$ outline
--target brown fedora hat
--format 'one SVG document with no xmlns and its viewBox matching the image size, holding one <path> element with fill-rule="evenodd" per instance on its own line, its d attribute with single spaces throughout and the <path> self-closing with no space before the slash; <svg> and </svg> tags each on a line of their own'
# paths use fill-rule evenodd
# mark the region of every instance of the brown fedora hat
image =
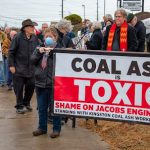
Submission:
<svg viewBox="0 0 150 150">
<path fill-rule="evenodd" d="M 24 28 L 28 26 L 37 26 L 38 25 L 35 21 L 34 23 L 31 19 L 27 19 L 23 21 L 22 24 L 21 30 L 23 31 Z"/>
</svg>

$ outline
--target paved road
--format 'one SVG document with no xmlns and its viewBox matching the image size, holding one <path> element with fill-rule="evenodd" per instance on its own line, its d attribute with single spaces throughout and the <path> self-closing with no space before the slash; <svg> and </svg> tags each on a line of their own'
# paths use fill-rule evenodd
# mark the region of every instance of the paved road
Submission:
<svg viewBox="0 0 150 150">
<path fill-rule="evenodd" d="M 32 136 L 32 132 L 37 126 L 37 121 L 38 121 L 36 108 L 36 104 L 35 95 L 32 100 L 32 105 L 34 109 L 33 112 L 27 113 L 23 115 L 19 114 L 16 114 L 14 107 L 15 101 L 15 97 L 13 91 L 9 91 L 4 87 L 0 87 L 0 150 L 109 150 L 109 145 L 103 141 L 102 141 L 100 137 L 94 133 L 90 132 L 89 130 L 78 127 L 77 125 L 75 129 L 74 130 L 71 126 L 71 121 L 70 121 L 62 127 L 62 131 L 60 137 L 56 139 L 51 139 L 48 134 L 43 136 L 35 137 Z M 49 134 L 51 131 L 51 125 L 49 125 Z"/>
</svg>

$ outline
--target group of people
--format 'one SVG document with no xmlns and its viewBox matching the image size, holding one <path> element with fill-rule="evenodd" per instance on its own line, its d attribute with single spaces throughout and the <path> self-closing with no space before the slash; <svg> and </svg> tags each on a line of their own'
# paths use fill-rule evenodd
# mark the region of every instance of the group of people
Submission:
<svg viewBox="0 0 150 150">
<path fill-rule="evenodd" d="M 112 18 L 111 14 L 107 14 L 103 19 L 105 20 L 102 23 L 98 22 L 88 23 L 88 24 L 86 28 L 89 28 L 89 31 L 92 32 L 92 35 L 89 41 L 86 35 L 83 39 L 87 49 L 94 50 L 103 50 L 112 51 L 110 50 L 117 51 L 127 51 L 140 52 L 144 52 L 145 50 L 146 30 L 146 29 L 143 22 L 137 19 L 137 18 L 134 14 L 130 13 L 129 12 L 128 16 L 125 10 L 121 8 L 121 9 L 116 10 L 114 14 L 114 20 L 113 17 Z M 148 49 L 147 47 L 147 51 L 149 51 Z M 148 42 L 147 45 L 149 44 Z"/>
<path fill-rule="evenodd" d="M 6 27 L 4 31 L 4 33 L 0 27 L 0 39 L 1 47 L 3 55 L 3 63 L 4 67 L 3 67 L 1 62 L 1 67 L 5 68 L 4 69 L 4 73 L 5 74 L 1 75 L 1 84 L 4 85 L 4 81 L 6 80 L 6 83 L 8 87 L 8 90 L 12 90 L 12 75 L 8 67 L 8 52 L 11 42 L 13 38 L 17 33 L 17 31 L 15 30 L 10 29 L 12 28 Z"/>
<path fill-rule="evenodd" d="M 23 114 L 28 111 L 29 112 L 33 111 L 30 104 L 35 88 L 37 100 L 37 108 L 39 116 L 39 122 L 37 130 L 33 131 L 33 135 L 36 136 L 42 135 L 47 133 L 47 129 L 48 111 L 51 107 L 52 93 L 52 85 L 53 59 L 52 50 L 56 48 L 61 48 L 70 49 L 76 48 L 77 44 L 73 43 L 73 38 L 75 38 L 75 35 L 72 31 L 72 26 L 70 21 L 64 19 L 59 21 L 56 25 L 52 25 L 49 27 L 47 23 L 42 23 L 42 29 L 40 32 L 34 27 L 38 25 L 30 19 L 27 19 L 22 22 L 22 26 L 19 32 L 12 30 L 6 36 L 0 32 L 0 38 L 2 46 L 3 53 L 4 59 L 6 56 L 8 63 L 8 70 L 12 74 L 13 80 L 13 86 L 16 97 L 16 103 L 15 107 L 18 114 Z M 91 23 L 89 20 L 83 21 L 83 26 L 78 35 L 84 42 L 84 45 L 87 50 L 97 50 L 118 51 L 125 52 L 129 51 L 138 52 L 144 52 L 145 46 L 146 30 L 143 23 L 137 19 L 135 15 L 131 14 L 127 14 L 124 9 L 116 9 L 114 16 L 114 21 L 111 15 L 105 16 L 103 24 L 99 22 L 95 22 Z M 53 116 L 53 131 L 50 137 L 55 138 L 59 136 L 61 131 L 61 117 L 57 116 Z M 7 47 L 5 43 L 8 43 Z M 89 37 L 89 32 L 91 34 Z"/>
</svg>

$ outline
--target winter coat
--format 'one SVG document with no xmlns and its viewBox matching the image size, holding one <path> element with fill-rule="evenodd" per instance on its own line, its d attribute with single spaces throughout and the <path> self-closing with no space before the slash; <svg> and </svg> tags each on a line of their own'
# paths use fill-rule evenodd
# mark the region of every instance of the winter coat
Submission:
<svg viewBox="0 0 150 150">
<path fill-rule="evenodd" d="M 138 21 L 134 27 L 135 27 L 136 31 L 137 40 L 138 44 L 137 52 L 144 52 L 145 48 L 145 43 L 146 33 L 146 29 L 143 22 L 139 21 Z"/>
<path fill-rule="evenodd" d="M 32 62 L 35 66 L 35 85 L 36 87 L 45 88 L 50 88 L 52 85 L 52 80 L 53 64 L 53 53 L 52 51 L 54 50 L 50 51 L 47 61 L 47 65 L 45 69 L 44 69 L 41 67 L 43 55 L 45 53 L 40 53 L 39 50 L 39 48 L 37 48 L 32 55 L 31 60 Z M 62 43 L 58 43 L 56 46 L 56 48 L 61 48 L 64 46 L 60 44 Z"/>
<path fill-rule="evenodd" d="M 100 29 L 96 29 L 96 31 L 95 29 L 90 39 L 90 41 L 88 41 L 85 43 L 87 47 L 87 49 L 92 50 L 101 50 L 102 46 L 102 42 L 103 36 Z"/>
<path fill-rule="evenodd" d="M 32 35 L 30 39 L 27 39 L 27 38 L 24 32 L 20 32 L 14 37 L 11 43 L 10 49 L 9 50 L 9 54 L 8 61 L 9 67 L 10 67 L 14 66 L 16 69 L 15 75 L 25 77 L 33 77 L 34 75 L 34 66 L 31 62 L 30 60 L 31 56 L 38 44 L 38 40 L 36 36 L 34 35 Z"/>
<path fill-rule="evenodd" d="M 2 45 L 7 36 L 4 32 L 0 31 L 0 42 Z"/>
<path fill-rule="evenodd" d="M 2 48 L 2 52 L 4 56 L 4 57 L 8 57 L 8 52 L 10 47 L 11 41 L 7 38 L 6 38 L 3 43 Z"/>
<path fill-rule="evenodd" d="M 65 48 L 74 48 L 74 45 L 71 39 L 71 38 L 66 35 L 65 35 L 62 33 L 57 29 L 58 35 L 59 35 L 58 42 L 59 43 Z"/>
<path fill-rule="evenodd" d="M 129 25 L 128 24 L 127 39 L 127 51 L 131 51 L 136 52 L 137 48 L 137 41 L 136 32 L 134 28 Z M 103 41 L 102 48 L 104 50 L 105 50 L 107 49 L 107 45 L 109 33 L 111 26 L 111 25 L 107 27 L 106 30 Z M 120 43 L 120 27 L 117 31 L 118 43 Z"/>
</svg>

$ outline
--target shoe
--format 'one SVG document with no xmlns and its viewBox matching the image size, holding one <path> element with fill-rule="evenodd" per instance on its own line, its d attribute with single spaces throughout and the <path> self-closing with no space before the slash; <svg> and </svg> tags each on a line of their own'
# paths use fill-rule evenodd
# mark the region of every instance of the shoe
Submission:
<svg viewBox="0 0 150 150">
<path fill-rule="evenodd" d="M 58 132 L 54 131 L 54 132 L 50 134 L 51 139 L 52 138 L 56 138 L 60 136 L 60 132 Z"/>
<path fill-rule="evenodd" d="M 8 89 L 6 90 L 11 91 L 12 90 L 12 86 L 8 86 Z"/>
<path fill-rule="evenodd" d="M 22 108 L 18 108 L 17 110 L 16 108 L 16 113 L 19 114 L 24 114 L 25 112 L 26 111 Z"/>
<path fill-rule="evenodd" d="M 12 90 L 12 86 L 8 86 L 8 89 L 6 90 L 11 91 Z"/>
<path fill-rule="evenodd" d="M 33 110 L 31 106 L 25 106 L 26 110 L 29 112 L 31 112 Z"/>
<path fill-rule="evenodd" d="M 35 130 L 37 131 L 33 131 L 33 136 L 38 136 L 48 133 L 46 131 L 39 129 Z"/>
</svg>

